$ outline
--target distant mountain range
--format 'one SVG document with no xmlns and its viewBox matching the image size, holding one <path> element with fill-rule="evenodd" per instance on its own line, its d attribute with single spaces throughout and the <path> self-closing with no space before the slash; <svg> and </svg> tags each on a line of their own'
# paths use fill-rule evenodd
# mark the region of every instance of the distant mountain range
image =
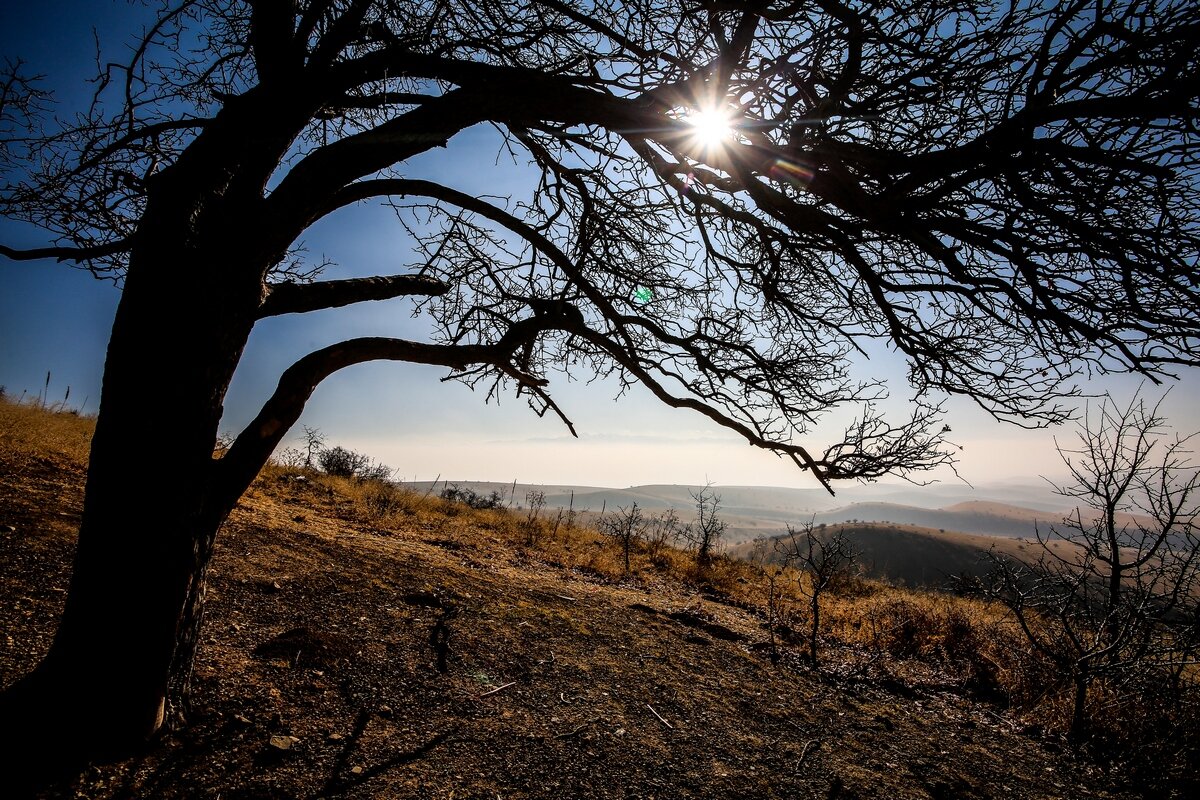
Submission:
<svg viewBox="0 0 1200 800">
<path fill-rule="evenodd" d="M 714 486 L 721 499 L 720 515 L 731 527 L 726 541 L 731 544 L 784 532 L 787 526 L 811 521 L 828 524 L 855 521 L 889 522 L 933 529 L 1012 538 L 1033 537 L 1037 528 L 1044 530 L 1060 521 L 1069 507 L 1047 487 L 1019 484 L 999 484 L 988 487 L 883 485 L 849 486 L 835 498 L 820 488 L 801 489 L 777 487 Z M 629 507 L 635 502 L 647 513 L 660 513 L 673 508 L 685 522 L 695 515 L 695 501 L 691 495 L 701 487 L 681 485 L 645 485 L 619 489 L 587 486 L 510 484 L 468 481 L 408 484 L 417 491 L 440 492 L 445 486 L 456 485 L 486 496 L 495 490 L 514 507 L 525 506 L 528 491 L 545 491 L 546 506 L 595 513 Z"/>
<path fill-rule="evenodd" d="M 820 488 L 800 489 L 779 487 L 713 486 L 721 499 L 719 515 L 729 525 L 724 542 L 732 556 L 747 558 L 756 556 L 755 541 L 765 542 L 756 552 L 773 551 L 772 540 L 787 534 L 788 525 L 798 527 L 808 522 L 843 531 L 861 554 L 860 565 L 873 577 L 913 586 L 944 587 L 952 575 L 983 572 L 989 567 L 985 557 L 989 549 L 1018 558 L 1037 552 L 1036 534 L 1060 523 L 1070 507 L 1047 486 L 1011 483 L 976 487 L 953 485 L 918 486 L 902 485 L 873 485 L 846 487 L 835 498 Z M 624 488 L 461 481 L 408 483 L 415 491 L 437 493 L 452 485 L 486 496 L 496 491 L 512 507 L 526 506 L 528 492 L 544 491 L 547 508 L 572 508 L 586 519 L 635 504 L 651 515 L 674 509 L 684 523 L 695 518 L 695 494 L 701 487 L 681 485 L 647 485 Z"/>
</svg>

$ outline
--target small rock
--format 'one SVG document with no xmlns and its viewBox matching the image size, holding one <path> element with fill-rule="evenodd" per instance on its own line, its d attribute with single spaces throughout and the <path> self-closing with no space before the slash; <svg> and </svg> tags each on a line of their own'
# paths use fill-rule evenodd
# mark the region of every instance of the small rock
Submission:
<svg viewBox="0 0 1200 800">
<path fill-rule="evenodd" d="M 277 750 L 284 751 L 291 750 L 293 746 L 299 742 L 298 737 L 287 735 L 275 735 L 270 737 L 269 742 L 270 746 Z"/>
<path fill-rule="evenodd" d="M 332 741 L 340 741 L 344 739 L 344 735 L 340 733 L 336 732 L 332 732 L 327 736 L 327 740 Z"/>
<path fill-rule="evenodd" d="M 362 766 L 355 766 L 350 769 L 350 773 L 354 775 L 358 775 L 362 774 L 363 770 Z"/>
<path fill-rule="evenodd" d="M 242 714 L 238 714 L 234 716 L 234 720 L 244 725 L 248 725 L 252 724 L 251 719 L 246 716 Z"/>
<path fill-rule="evenodd" d="M 614 732 L 616 736 L 621 737 L 619 736 L 624 736 L 626 733 L 626 729 L 622 728 L 618 728 Z"/>
<path fill-rule="evenodd" d="M 16 531 L 16 527 L 9 525 L 0 526 L 0 532 L 7 533 L 12 533 Z"/>
</svg>

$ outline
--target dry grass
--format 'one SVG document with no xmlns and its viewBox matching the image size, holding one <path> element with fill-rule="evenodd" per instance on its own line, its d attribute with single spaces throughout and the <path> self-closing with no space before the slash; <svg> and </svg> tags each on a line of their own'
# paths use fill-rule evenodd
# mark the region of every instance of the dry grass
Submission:
<svg viewBox="0 0 1200 800">
<path fill-rule="evenodd" d="M 894 586 L 852 575 L 822 594 L 821 645 L 834 654 L 828 669 L 837 674 L 901 680 L 957 689 L 1019 709 L 1049 729 L 1059 729 L 1069 717 L 1062 715 L 1063 692 L 1057 691 L 1050 666 L 1030 652 L 1019 630 L 1000 605 L 971 598 Z M 672 546 L 635 546 L 627 573 L 620 544 L 591 526 L 573 524 L 564 514 L 544 513 L 532 522 L 523 509 L 480 509 L 390 484 L 337 477 L 269 466 L 262 477 L 272 481 L 289 474 L 303 478 L 315 493 L 326 495 L 345 515 L 384 533 L 413 528 L 440 531 L 444 539 L 462 548 L 483 546 L 514 553 L 517 560 L 565 569 L 601 582 L 655 592 L 691 591 L 767 616 L 769 566 L 719 556 L 702 569 L 691 552 Z M 778 602 L 790 627 L 801 628 L 807 624 L 809 575 L 789 567 L 777 572 Z"/>
<path fill-rule="evenodd" d="M 68 457 L 86 463 L 95 426 L 95 417 L 70 410 L 55 410 L 54 406 L 46 407 L 34 400 L 16 402 L 0 395 L 0 437 L 9 448 L 29 454 L 48 452 Z"/>
<path fill-rule="evenodd" d="M 1059 729 L 1067 719 L 1062 713 L 1062 692 L 1056 691 L 1050 667 L 1028 651 L 1021 634 L 1000 606 L 974 599 L 892 586 L 870 579 L 850 577 L 822 595 L 821 647 L 830 654 L 823 668 L 833 675 L 881 679 L 955 690 L 1018 709 L 1049 730 Z M 563 513 L 544 513 L 532 523 L 523 509 L 480 509 L 392 485 L 292 471 L 310 483 L 314 491 L 336 496 L 348 515 L 383 532 L 414 527 L 439 531 L 452 546 L 475 548 L 483 546 L 514 553 L 516 560 L 564 569 L 596 581 L 664 594 L 686 591 L 713 598 L 767 618 L 769 566 L 720 557 L 702 570 L 691 553 L 673 546 L 635 547 L 627 573 L 619 543 L 591 527 L 572 524 Z M 807 625 L 808 575 L 787 567 L 776 581 L 788 633 L 782 639 L 799 647 L 798 630 Z M 289 471 L 271 466 L 265 474 L 276 478 Z M 798 648 L 792 660 L 800 661 Z"/>
</svg>

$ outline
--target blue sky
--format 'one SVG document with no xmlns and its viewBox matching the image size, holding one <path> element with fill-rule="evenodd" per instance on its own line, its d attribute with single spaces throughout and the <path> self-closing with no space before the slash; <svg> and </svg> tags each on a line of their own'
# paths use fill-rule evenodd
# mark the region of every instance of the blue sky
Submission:
<svg viewBox="0 0 1200 800">
<path fill-rule="evenodd" d="M 556 381 L 551 388 L 581 434 L 575 441 L 557 420 L 537 417 L 515 396 L 485 406 L 483 394 L 456 383 L 443 383 L 444 369 L 386 363 L 359 366 L 334 376 L 319 388 L 300 422 L 323 429 L 330 440 L 365 452 L 395 467 L 407 479 L 443 478 L 621 486 L 645 483 L 701 483 L 815 486 L 813 479 L 769 453 L 759 451 L 698 416 L 663 406 L 639 388 L 614 403 L 614 384 Z M 51 372 L 50 398 L 57 401 L 70 385 L 72 404 L 96 410 L 106 343 L 119 292 L 113 285 L 59 263 L 0 261 L 0 382 L 10 394 L 40 391 L 47 372 Z M 27 3 L 0 3 L 0 56 L 25 58 L 56 92 L 61 113 L 68 113 L 84 99 L 93 63 L 92 26 L 106 49 L 115 58 L 138 25 L 137 13 L 119 0 L 49 0 Z M 252 417 L 284 368 L 307 351 L 355 335 L 392 335 L 418 339 L 425 328 L 403 299 L 322 312 L 269 319 L 257 327 L 227 398 L 225 428 L 233 432 Z M 949 406 L 954 441 L 962 445 L 960 472 L 974 484 L 1057 472 L 1051 432 L 1025 430 L 994 422 L 967 401 L 955 400 Z M 340 266 L 324 277 L 396 273 L 411 258 L 407 241 L 388 209 L 358 206 L 325 219 L 303 237 L 311 255 L 329 257 Z M 486 129 L 472 129 L 453 139 L 448 150 L 412 162 L 408 169 L 474 193 L 500 195 L 516 192 L 528 177 L 520 168 L 497 158 L 496 138 Z M 1193 370 L 1172 392 L 1165 407 L 1172 420 L 1188 431 L 1200 428 L 1196 405 L 1197 373 Z M 47 242 L 35 229 L 0 220 L 0 240 L 11 246 L 36 246 Z M 873 375 L 902 375 L 902 365 L 882 348 L 860 369 Z M 1085 387 L 1096 392 L 1112 388 L 1120 399 L 1129 397 L 1139 382 L 1127 377 Z M 898 382 L 892 406 L 902 409 L 907 389 Z"/>
</svg>

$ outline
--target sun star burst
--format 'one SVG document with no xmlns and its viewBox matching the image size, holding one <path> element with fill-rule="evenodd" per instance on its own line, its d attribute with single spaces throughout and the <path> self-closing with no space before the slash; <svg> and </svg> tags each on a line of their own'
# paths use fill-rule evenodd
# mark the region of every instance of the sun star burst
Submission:
<svg viewBox="0 0 1200 800">
<path fill-rule="evenodd" d="M 689 115 L 686 120 L 694 129 L 694 136 L 698 144 L 706 148 L 711 148 L 719 146 L 732 140 L 734 133 L 731 114 L 727 110 L 712 108 L 702 108 Z"/>
</svg>

